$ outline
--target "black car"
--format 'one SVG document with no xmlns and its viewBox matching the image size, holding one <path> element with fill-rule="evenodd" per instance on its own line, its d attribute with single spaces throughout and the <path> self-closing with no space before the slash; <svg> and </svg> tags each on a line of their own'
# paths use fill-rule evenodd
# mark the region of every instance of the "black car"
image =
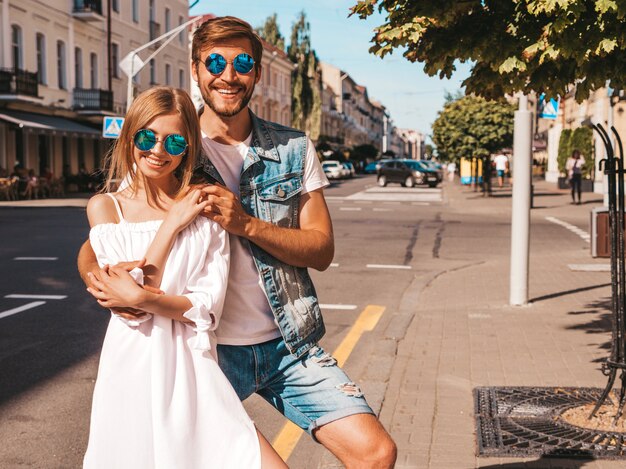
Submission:
<svg viewBox="0 0 626 469">
<path fill-rule="evenodd" d="M 436 171 L 422 164 L 416 160 L 391 160 L 382 164 L 378 170 L 377 175 L 378 186 L 384 187 L 389 183 L 399 183 L 403 186 L 408 187 L 413 187 L 417 184 L 426 184 L 430 187 L 436 187 L 439 181 L 439 178 Z"/>
</svg>

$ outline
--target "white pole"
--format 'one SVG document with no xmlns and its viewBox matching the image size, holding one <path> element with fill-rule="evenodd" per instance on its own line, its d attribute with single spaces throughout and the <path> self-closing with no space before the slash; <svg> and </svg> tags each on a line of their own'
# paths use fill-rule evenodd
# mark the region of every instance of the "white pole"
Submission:
<svg viewBox="0 0 626 469">
<path fill-rule="evenodd" d="M 514 306 L 527 305 L 528 299 L 530 221 L 531 185 L 531 164 L 532 114 L 527 108 L 527 96 L 521 96 L 519 100 L 519 109 L 515 112 L 514 123 L 513 168 L 513 177 L 511 241 L 510 290 L 510 304 Z"/>
</svg>

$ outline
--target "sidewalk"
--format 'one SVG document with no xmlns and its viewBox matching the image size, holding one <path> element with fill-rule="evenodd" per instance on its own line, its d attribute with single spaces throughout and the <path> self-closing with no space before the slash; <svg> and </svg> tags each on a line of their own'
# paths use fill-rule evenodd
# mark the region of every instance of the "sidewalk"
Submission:
<svg viewBox="0 0 626 469">
<path fill-rule="evenodd" d="M 0 208 L 5 207 L 86 207 L 88 201 L 95 193 L 74 193 L 61 198 L 49 198 L 25 200 L 9 201 L 4 200 L 0 201 Z"/>
<path fill-rule="evenodd" d="M 626 466 L 626 461 L 545 458 L 509 459 L 477 457 L 472 389 L 478 386 L 520 386 L 605 387 L 606 379 L 600 371 L 600 362 L 608 356 L 610 349 L 610 272 L 572 271 L 569 264 L 609 264 L 609 259 L 591 259 L 589 244 L 581 236 L 546 218 L 552 217 L 575 226 L 588 233 L 591 208 L 602 205 L 602 195 L 583 193 L 583 205 L 570 205 L 570 194 L 542 181 L 536 181 L 534 204 L 531 214 L 530 305 L 526 307 L 509 307 L 510 221 L 511 189 L 494 190 L 494 197 L 486 198 L 458 184 L 444 186 L 447 200 L 438 219 L 439 259 L 429 255 L 432 245 L 424 246 L 423 268 L 432 272 L 413 307 L 414 316 L 403 339 L 399 341 L 397 355 L 385 395 L 380 418 L 397 443 L 399 451 L 397 468 L 465 469 L 478 467 L 501 468 L 617 468 Z"/>
</svg>

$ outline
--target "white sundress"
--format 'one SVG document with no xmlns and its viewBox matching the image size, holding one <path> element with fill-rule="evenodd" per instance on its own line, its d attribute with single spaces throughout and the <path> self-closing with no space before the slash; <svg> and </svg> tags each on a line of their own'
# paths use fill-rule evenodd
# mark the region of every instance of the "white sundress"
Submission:
<svg viewBox="0 0 626 469">
<path fill-rule="evenodd" d="M 83 468 L 130 469 L 260 468 L 260 448 L 255 428 L 233 389 L 217 363 L 214 331 L 222 310 L 228 275 L 228 235 L 218 224 L 200 216 L 178 235 L 165 266 L 161 288 L 167 294 L 187 296 L 194 306 L 184 315 L 195 322 L 195 327 L 157 315 L 139 323 L 127 321 L 112 313 L 103 346 L 93 398 L 89 441 Z M 112 196 L 121 222 L 96 225 L 90 230 L 90 241 L 100 265 L 136 260 L 143 258 L 160 225 L 160 220 L 132 223 L 124 220 L 117 200 Z"/>
</svg>

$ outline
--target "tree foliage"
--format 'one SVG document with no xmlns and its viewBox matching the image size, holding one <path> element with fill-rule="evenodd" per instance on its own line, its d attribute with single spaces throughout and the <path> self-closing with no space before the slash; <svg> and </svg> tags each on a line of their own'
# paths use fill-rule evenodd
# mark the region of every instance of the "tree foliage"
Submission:
<svg viewBox="0 0 626 469">
<path fill-rule="evenodd" d="M 321 120 L 321 100 L 322 91 L 321 72 L 318 59 L 315 52 L 311 47 L 310 32 L 310 26 L 303 11 L 292 28 L 290 45 L 287 50 L 289 57 L 297 66 L 293 74 L 292 85 L 292 126 L 306 131 L 312 140 L 317 140 L 320 134 Z"/>
<path fill-rule="evenodd" d="M 350 151 L 350 160 L 360 161 L 375 160 L 379 153 L 378 149 L 374 146 L 370 144 L 362 144 L 353 147 Z"/>
<path fill-rule="evenodd" d="M 483 158 L 512 145 L 514 106 L 503 100 L 497 101 L 491 101 L 475 96 L 467 96 L 445 104 L 443 110 L 439 112 L 432 128 L 433 132 L 432 139 L 437 148 L 438 157 L 443 161 L 458 161 L 463 158 L 478 157 Z"/>
<path fill-rule="evenodd" d="M 455 70 L 455 61 L 473 63 L 471 74 L 463 83 L 468 93 L 494 99 L 518 91 L 527 93 L 531 91 L 544 92 L 551 97 L 565 94 L 571 84 L 576 83 L 576 100 L 581 101 L 587 97 L 590 91 L 604 86 L 607 79 L 611 79 L 611 86 L 616 89 L 626 89 L 626 0 L 438 0 L 424 1 L 402 0 L 359 0 L 350 10 L 363 19 L 373 14 L 376 8 L 386 14 L 385 23 L 376 28 L 370 51 L 383 58 L 397 49 L 402 50 L 404 57 L 410 61 L 423 63 L 425 71 L 431 76 L 450 77 Z"/>
<path fill-rule="evenodd" d="M 285 40 L 280 31 L 277 21 L 277 14 L 275 13 L 268 17 L 262 27 L 257 28 L 257 34 L 262 38 L 269 43 L 273 45 L 281 50 L 285 50 Z"/>
<path fill-rule="evenodd" d="M 566 173 L 566 164 L 567 160 L 571 155 L 572 151 L 571 144 L 571 138 L 573 131 L 570 129 L 563 129 L 560 135 L 559 142 L 557 157 L 557 161 L 558 167 L 560 173 Z"/>
</svg>

